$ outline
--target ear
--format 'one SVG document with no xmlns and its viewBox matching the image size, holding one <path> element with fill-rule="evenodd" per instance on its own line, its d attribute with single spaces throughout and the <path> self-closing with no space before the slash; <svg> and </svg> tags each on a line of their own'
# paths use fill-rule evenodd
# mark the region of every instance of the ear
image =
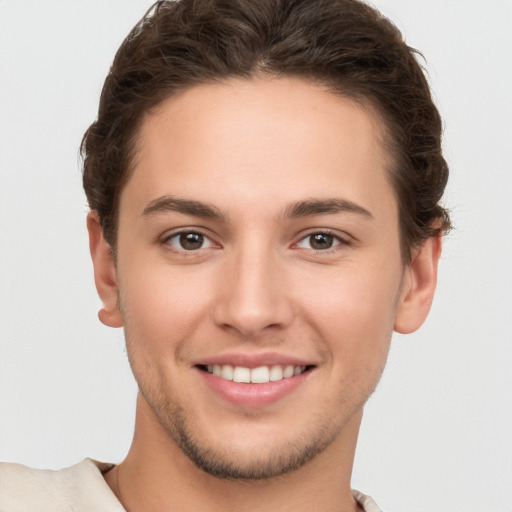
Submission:
<svg viewBox="0 0 512 512">
<path fill-rule="evenodd" d="M 441 254 L 442 240 L 440 235 L 426 240 L 421 247 L 413 251 L 412 260 L 405 269 L 400 296 L 395 319 L 394 330 L 400 333 L 407 334 L 416 331 L 424 322 L 427 317 L 431 307 L 437 282 L 437 272 L 439 259 Z"/>
<path fill-rule="evenodd" d="M 117 273 L 111 248 L 105 239 L 103 233 L 97 212 L 91 210 L 87 217 L 87 227 L 89 235 L 89 246 L 94 268 L 94 277 L 97 290 L 103 305 L 98 314 L 100 321 L 104 324 L 111 327 L 123 327 L 123 321 L 119 306 L 117 279 Z"/>
</svg>

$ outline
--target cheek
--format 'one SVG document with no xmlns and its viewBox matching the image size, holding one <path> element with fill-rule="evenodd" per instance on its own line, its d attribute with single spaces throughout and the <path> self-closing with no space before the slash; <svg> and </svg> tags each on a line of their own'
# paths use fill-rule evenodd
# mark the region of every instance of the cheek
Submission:
<svg viewBox="0 0 512 512">
<path fill-rule="evenodd" d="M 196 270 L 178 272 L 170 266 L 146 265 L 132 265 L 121 274 L 129 277 L 120 281 L 121 308 L 125 322 L 125 329 L 130 338 L 145 348 L 146 352 L 154 352 L 155 356 L 173 352 L 191 336 L 208 314 L 208 293 L 206 293 L 206 276 Z M 137 274 L 136 268 L 144 269 Z"/>
<path fill-rule="evenodd" d="M 400 285 L 400 270 L 392 271 L 360 271 L 348 269 L 338 269 L 326 282 L 327 286 L 312 286 L 303 305 L 309 322 L 314 325 L 316 330 L 327 343 L 333 359 L 333 365 L 338 366 L 344 374 L 363 368 L 374 368 L 379 374 L 386 359 L 394 323 L 396 306 Z"/>
</svg>

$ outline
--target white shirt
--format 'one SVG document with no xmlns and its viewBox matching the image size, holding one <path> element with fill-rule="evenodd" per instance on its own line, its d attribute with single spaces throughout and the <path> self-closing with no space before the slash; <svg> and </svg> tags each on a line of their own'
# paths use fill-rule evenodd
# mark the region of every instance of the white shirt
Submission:
<svg viewBox="0 0 512 512">
<path fill-rule="evenodd" d="M 113 464 L 103 463 L 89 459 L 85 459 L 78 464 L 61 470 L 44 470 L 30 468 L 19 464 L 5 463 L 0 463 L 0 512 L 126 512 L 104 479 L 103 474 L 113 467 Z M 354 498 L 366 512 L 382 512 L 372 499 L 357 491 L 353 491 Z"/>
</svg>

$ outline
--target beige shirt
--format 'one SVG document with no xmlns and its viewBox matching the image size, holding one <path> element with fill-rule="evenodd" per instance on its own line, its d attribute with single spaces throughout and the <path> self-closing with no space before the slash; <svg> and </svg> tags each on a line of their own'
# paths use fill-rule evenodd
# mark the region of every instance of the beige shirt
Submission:
<svg viewBox="0 0 512 512">
<path fill-rule="evenodd" d="M 0 463 L 0 512 L 125 512 L 125 510 L 103 478 L 103 473 L 112 468 L 113 464 L 102 463 L 85 458 L 81 463 L 58 471 L 35 469 L 18 464 L 6 463 Z M 382 512 L 372 499 L 357 491 L 353 491 L 354 497 L 366 512 Z"/>
</svg>

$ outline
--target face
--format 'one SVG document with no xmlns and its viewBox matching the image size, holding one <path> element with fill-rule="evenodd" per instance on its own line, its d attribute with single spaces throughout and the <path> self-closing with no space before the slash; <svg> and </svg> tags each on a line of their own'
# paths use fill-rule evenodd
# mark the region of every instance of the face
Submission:
<svg viewBox="0 0 512 512">
<path fill-rule="evenodd" d="M 134 172 L 120 197 L 117 261 L 110 280 L 111 298 L 105 300 L 105 323 L 124 325 L 131 365 L 150 415 L 197 465 L 213 475 L 236 478 L 266 478 L 300 467 L 318 453 L 331 449 L 375 388 L 384 366 L 394 325 L 410 297 L 413 272 L 401 262 L 396 199 L 388 178 L 388 159 L 379 142 L 380 122 L 375 112 L 312 85 L 295 79 L 255 80 L 197 86 L 166 101 L 142 124 Z"/>
</svg>

